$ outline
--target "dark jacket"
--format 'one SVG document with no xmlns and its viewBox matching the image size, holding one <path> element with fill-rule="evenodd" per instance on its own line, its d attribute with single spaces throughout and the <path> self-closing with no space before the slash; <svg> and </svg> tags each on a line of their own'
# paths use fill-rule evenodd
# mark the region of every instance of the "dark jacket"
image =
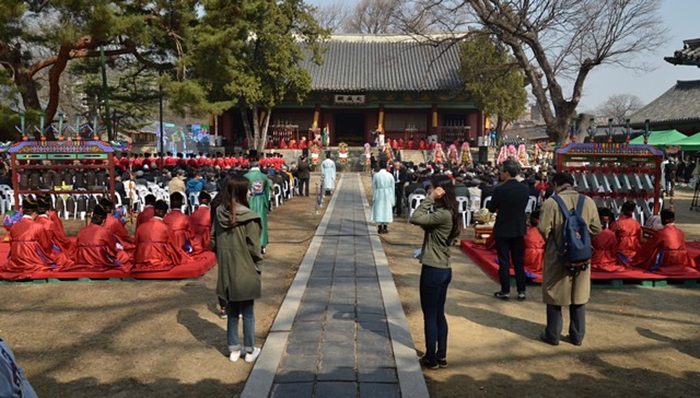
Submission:
<svg viewBox="0 0 700 398">
<path fill-rule="evenodd" d="M 309 179 L 310 177 L 310 167 L 308 161 L 300 161 L 298 165 L 298 169 L 297 170 L 299 179 Z"/>
<path fill-rule="evenodd" d="M 236 225 L 231 225 L 230 220 L 230 215 L 225 206 L 221 205 L 216 208 L 216 217 L 212 218 L 213 225 L 211 231 L 211 248 L 216 254 L 218 265 L 217 295 L 228 301 L 243 301 L 261 298 L 261 270 L 259 265 L 263 259 L 260 242 L 261 226 L 260 217 L 252 210 L 244 206 L 239 205 L 236 210 Z"/>
<path fill-rule="evenodd" d="M 409 221 L 412 224 L 421 226 L 424 231 L 424 237 L 420 259 L 421 264 L 438 268 L 450 268 L 450 245 L 452 243 L 447 241 L 452 229 L 452 217 L 448 209 L 442 208 L 436 208 L 434 212 L 430 212 L 430 208 L 434 205 L 435 201 L 428 196 L 414 212 Z"/>
<path fill-rule="evenodd" d="M 495 238 L 506 237 L 523 237 L 526 233 L 526 215 L 525 211 L 529 198 L 529 190 L 527 186 L 514 179 L 511 179 L 495 187 L 493 193 L 492 198 L 488 206 L 488 211 L 498 213 L 494 227 L 493 232 Z"/>
</svg>

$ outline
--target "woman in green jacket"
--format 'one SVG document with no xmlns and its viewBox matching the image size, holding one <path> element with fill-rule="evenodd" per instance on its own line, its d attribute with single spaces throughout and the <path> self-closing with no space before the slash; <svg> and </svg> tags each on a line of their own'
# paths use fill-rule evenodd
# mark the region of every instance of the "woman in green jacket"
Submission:
<svg viewBox="0 0 700 398">
<path fill-rule="evenodd" d="M 227 321 L 227 338 L 231 361 L 236 362 L 244 353 L 246 362 L 254 362 L 260 352 L 260 348 L 254 346 L 255 327 L 254 308 L 254 300 L 261 297 L 261 274 L 260 264 L 263 258 L 260 245 L 261 223 L 260 217 L 248 207 L 248 181 L 245 177 L 235 175 L 228 178 L 224 190 L 218 194 L 222 196 L 220 205 L 216 209 L 211 232 L 211 245 L 216 254 L 218 265 L 217 295 L 226 301 Z M 243 317 L 243 325 L 244 345 L 242 350 L 239 340 L 238 324 L 239 314 Z"/>
<path fill-rule="evenodd" d="M 429 195 L 414 212 L 410 219 L 410 223 L 421 226 L 425 232 L 420 257 L 422 267 L 420 281 L 420 296 L 421 306 L 424 316 L 424 328 L 426 347 L 425 355 L 420 359 L 421 366 L 431 369 L 447 366 L 446 356 L 448 327 L 444 311 L 448 286 L 452 278 L 452 271 L 450 265 L 450 247 L 455 239 L 459 234 L 459 212 L 452 180 L 443 174 L 431 178 L 431 185 L 428 189 Z"/>
</svg>

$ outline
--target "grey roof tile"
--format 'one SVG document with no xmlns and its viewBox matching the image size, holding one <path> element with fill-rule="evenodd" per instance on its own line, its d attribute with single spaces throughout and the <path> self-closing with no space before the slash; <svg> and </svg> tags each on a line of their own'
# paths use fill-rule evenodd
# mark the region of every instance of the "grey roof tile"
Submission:
<svg viewBox="0 0 700 398">
<path fill-rule="evenodd" d="M 461 89 L 463 85 L 459 75 L 459 45 L 445 42 L 437 44 L 432 44 L 405 36 L 380 37 L 364 36 L 341 36 L 332 36 L 327 45 L 323 65 L 317 65 L 307 59 L 302 65 L 308 70 L 312 78 L 312 90 L 322 91 L 437 91 Z"/>
<path fill-rule="evenodd" d="M 653 123 L 666 122 L 676 122 L 691 121 L 700 119 L 700 80 L 692 81 L 679 81 L 671 88 L 663 94 L 647 105 L 633 114 L 630 119 L 632 125 L 638 125 L 643 124 L 647 118 Z"/>
<path fill-rule="evenodd" d="M 690 40 L 684 40 L 684 46 L 682 49 L 675 51 L 673 56 L 669 57 L 664 57 L 665 60 L 670 63 L 676 65 L 700 65 L 700 39 L 692 39 Z"/>
</svg>

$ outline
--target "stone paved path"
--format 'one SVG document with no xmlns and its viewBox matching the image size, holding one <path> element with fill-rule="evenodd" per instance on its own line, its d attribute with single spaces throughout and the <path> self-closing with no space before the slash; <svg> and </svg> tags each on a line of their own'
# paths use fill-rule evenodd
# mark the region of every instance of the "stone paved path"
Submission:
<svg viewBox="0 0 700 398">
<path fill-rule="evenodd" d="M 242 397 L 330 397 L 334 398 L 355 397 L 428 397 L 425 381 L 417 360 L 416 352 L 376 228 L 369 220 L 369 210 L 359 176 L 355 174 L 345 174 L 338 185 L 322 221 L 292 284 L 243 392 Z"/>
</svg>

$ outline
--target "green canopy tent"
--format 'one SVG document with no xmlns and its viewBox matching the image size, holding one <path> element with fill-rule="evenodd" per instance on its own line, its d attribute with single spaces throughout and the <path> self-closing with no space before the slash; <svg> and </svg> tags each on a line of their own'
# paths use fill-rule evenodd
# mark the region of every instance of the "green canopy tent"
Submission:
<svg viewBox="0 0 700 398">
<path fill-rule="evenodd" d="M 673 145 L 679 145 L 683 151 L 700 151 L 700 132 L 681 140 L 674 142 Z"/>
<path fill-rule="evenodd" d="M 677 145 L 678 141 L 688 138 L 687 136 L 674 129 L 674 130 L 653 131 L 650 135 L 648 140 L 647 145 L 657 146 L 672 145 Z M 644 139 L 643 135 L 630 140 L 630 144 L 644 144 Z"/>
</svg>

